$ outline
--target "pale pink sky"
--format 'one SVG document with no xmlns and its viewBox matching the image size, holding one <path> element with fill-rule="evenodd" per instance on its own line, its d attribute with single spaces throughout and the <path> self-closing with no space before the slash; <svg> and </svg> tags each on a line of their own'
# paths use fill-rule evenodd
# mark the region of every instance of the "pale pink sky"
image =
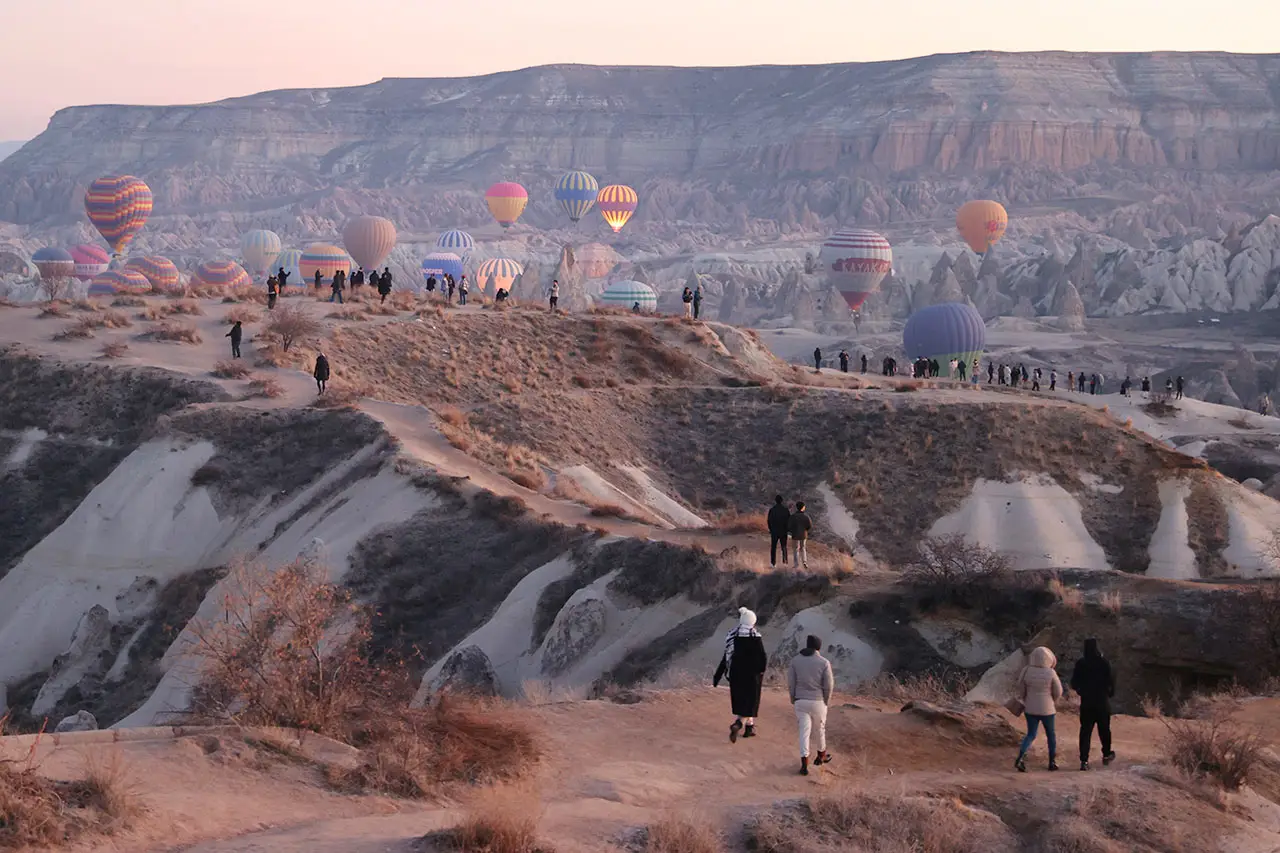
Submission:
<svg viewBox="0 0 1280 853">
<path fill-rule="evenodd" d="M 1217 4 L 1179 0 L 885 0 L 549 0 L 0 0 L 0 140 L 28 138 L 43 130 L 51 113 L 63 106 L 98 103 L 191 103 L 279 88 L 355 85 L 386 77 L 461 76 L 549 63 L 716 65 L 817 63 L 884 59 L 968 50 L 1223 50 L 1266 53 L 1280 50 L 1280 1 L 1244 0 Z"/>
</svg>

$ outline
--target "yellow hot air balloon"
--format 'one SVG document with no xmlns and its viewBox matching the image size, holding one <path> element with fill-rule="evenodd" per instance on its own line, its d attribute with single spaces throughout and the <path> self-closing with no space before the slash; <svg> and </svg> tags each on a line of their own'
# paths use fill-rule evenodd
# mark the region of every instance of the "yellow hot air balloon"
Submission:
<svg viewBox="0 0 1280 853">
<path fill-rule="evenodd" d="M 957 229 L 964 240 L 975 253 L 983 254 L 1002 238 L 1008 226 L 1008 214 L 999 202 L 988 200 L 976 200 L 965 203 L 958 211 L 956 217 Z"/>
</svg>

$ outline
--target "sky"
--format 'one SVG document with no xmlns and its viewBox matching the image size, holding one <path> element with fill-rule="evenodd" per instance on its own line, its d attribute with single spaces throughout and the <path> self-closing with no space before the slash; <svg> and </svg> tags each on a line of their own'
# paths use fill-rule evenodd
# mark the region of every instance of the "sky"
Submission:
<svg viewBox="0 0 1280 853">
<path fill-rule="evenodd" d="M 1249 53 L 1280 51 L 1280 1 L 1242 0 L 1215 8 L 1192 0 L 891 0 L 873 5 L 861 0 L 353 0 L 0 0 L 0 140 L 27 139 L 43 130 L 53 112 L 65 106 L 108 103 L 149 104 L 197 103 L 273 89 L 358 85 L 386 77 L 466 76 L 550 63 L 678 65 L 730 65 L 852 62 L 975 50 L 1225 50 Z"/>
</svg>

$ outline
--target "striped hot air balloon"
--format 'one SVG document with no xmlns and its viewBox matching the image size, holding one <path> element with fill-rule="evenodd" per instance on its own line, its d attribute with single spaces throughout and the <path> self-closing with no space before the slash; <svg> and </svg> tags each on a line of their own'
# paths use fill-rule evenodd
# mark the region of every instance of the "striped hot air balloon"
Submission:
<svg viewBox="0 0 1280 853">
<path fill-rule="evenodd" d="M 504 228 L 508 228 L 516 222 L 523 212 L 528 202 L 528 194 L 525 188 L 517 182 L 499 182 L 491 186 L 486 193 L 485 198 L 489 208 L 496 221 Z"/>
<path fill-rule="evenodd" d="M 475 242 L 471 235 L 465 231 L 454 229 L 442 233 L 438 239 L 436 244 L 439 249 L 457 254 L 465 261 L 475 246 Z"/>
<path fill-rule="evenodd" d="M 620 185 L 609 185 L 599 191 L 597 202 L 603 217 L 615 233 L 619 232 L 632 216 L 638 205 L 638 196 L 635 190 L 628 186 Z"/>
<path fill-rule="evenodd" d="M 823 243 L 819 255 L 819 261 L 826 270 L 829 282 L 843 297 L 851 310 L 857 311 L 869 295 L 877 290 L 881 282 L 892 270 L 892 249 L 887 239 L 874 231 L 854 228 L 837 231 Z"/>
<path fill-rule="evenodd" d="M 566 173 L 556 183 L 554 193 L 556 199 L 572 222 L 577 223 L 595 204 L 600 189 L 597 180 L 587 172 L 579 170 Z"/>
<path fill-rule="evenodd" d="M 975 253 L 984 254 L 1003 237 L 1008 225 L 1008 213 L 999 202 L 988 200 L 968 201 L 957 210 L 956 223 L 958 231 L 967 244 Z"/>
<path fill-rule="evenodd" d="M 237 262 L 225 260 L 214 260 L 201 263 L 191 275 L 191 283 L 192 287 L 205 286 L 235 288 L 252 285 L 252 279 L 244 269 Z"/>
<path fill-rule="evenodd" d="M 147 184 L 137 177 L 127 175 L 123 176 L 105 176 L 93 182 L 86 191 L 84 204 L 88 217 L 115 254 L 120 254 L 129 243 L 144 227 L 153 207 L 153 195 Z"/>
<path fill-rule="evenodd" d="M 122 268 L 103 272 L 93 278 L 89 285 L 88 296 L 105 296 L 119 294 L 141 294 L 150 292 L 151 285 L 147 278 L 137 271 Z"/>
<path fill-rule="evenodd" d="M 647 284 L 630 280 L 625 280 L 612 283 L 606 287 L 599 297 L 599 302 L 606 307 L 632 310 L 638 302 L 642 311 L 649 312 L 656 311 L 658 298 L 655 290 Z"/>
<path fill-rule="evenodd" d="M 977 309 L 966 303 L 944 303 L 923 308 L 911 315 L 904 328 L 903 337 L 904 349 L 909 359 L 914 360 L 923 357 L 938 360 L 946 376 L 950 374 L 950 363 L 953 359 L 968 366 L 981 357 L 985 347 L 985 324 Z"/>
<path fill-rule="evenodd" d="M 342 248 L 329 244 L 315 243 L 304 250 L 299 260 L 299 266 L 302 277 L 300 284 L 311 285 L 315 283 L 315 275 L 318 270 L 321 276 L 321 285 L 331 285 L 335 274 L 340 270 L 349 277 L 351 270 L 351 258 Z"/>
<path fill-rule="evenodd" d="M 523 273 L 523 266 L 514 260 L 504 258 L 495 258 L 483 262 L 476 270 L 475 280 L 477 289 L 489 295 L 494 295 L 499 288 L 505 289 L 509 292 L 516 277 Z M 490 279 L 494 281 L 490 287 Z"/>
<path fill-rule="evenodd" d="M 172 290 L 179 286 L 181 278 L 177 266 L 170 260 L 161 256 L 148 256 L 130 259 L 123 268 L 142 274 L 149 282 L 153 290 L 158 291 Z"/>
<path fill-rule="evenodd" d="M 111 258 L 108 252 L 97 246 L 89 244 L 82 244 L 73 247 L 69 250 L 75 263 L 74 277 L 83 282 L 87 282 L 108 269 Z"/>
<path fill-rule="evenodd" d="M 305 287 L 307 284 L 301 272 L 300 263 L 303 252 L 297 249 L 288 249 L 282 251 L 276 259 L 270 272 L 276 275 L 282 267 L 288 275 L 285 286 Z"/>
<path fill-rule="evenodd" d="M 383 264 L 396 244 L 398 231 L 389 219 L 373 216 L 360 216 L 348 222 L 343 231 L 343 240 L 346 250 L 358 265 L 368 270 L 375 270 Z"/>
<path fill-rule="evenodd" d="M 422 270 L 424 282 L 427 278 L 434 276 L 438 281 L 443 281 L 445 275 L 452 275 L 455 281 L 460 279 L 463 274 L 464 268 L 463 261 L 458 255 L 451 252 L 436 252 L 426 256 L 422 263 Z"/>
<path fill-rule="evenodd" d="M 53 247 L 44 247 L 33 253 L 32 260 L 43 279 L 50 281 L 57 279 L 74 277 L 76 266 L 75 261 L 71 253 L 64 249 Z"/>
<path fill-rule="evenodd" d="M 241 251 L 245 261 L 247 270 L 256 280 L 265 280 L 266 275 L 271 271 L 282 249 L 281 239 L 276 233 L 268 230 L 257 229 L 244 233 L 241 242 Z"/>
</svg>

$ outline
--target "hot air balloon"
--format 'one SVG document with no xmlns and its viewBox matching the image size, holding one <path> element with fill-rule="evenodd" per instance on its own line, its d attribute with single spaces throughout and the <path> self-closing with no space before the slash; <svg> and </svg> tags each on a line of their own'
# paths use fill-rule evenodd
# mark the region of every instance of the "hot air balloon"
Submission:
<svg viewBox="0 0 1280 853">
<path fill-rule="evenodd" d="M 282 249 L 281 239 L 275 232 L 259 229 L 246 232 L 241 239 L 241 250 L 249 272 L 256 279 L 263 279 L 271 271 Z"/>
<path fill-rule="evenodd" d="M 632 310 L 638 302 L 642 311 L 652 312 L 657 310 L 657 292 L 647 284 L 630 280 L 615 282 L 607 286 L 600 296 L 599 301 L 604 307 L 619 308 Z"/>
<path fill-rule="evenodd" d="M 74 277 L 81 281 L 87 282 L 108 269 L 111 259 L 109 254 L 100 247 L 88 244 L 82 244 L 73 247 L 70 252 L 75 262 L 75 268 Z"/>
<path fill-rule="evenodd" d="M 632 216 L 638 205 L 638 196 L 635 190 L 628 186 L 620 185 L 610 185 L 600 190 L 597 200 L 602 216 L 615 233 L 619 232 Z"/>
<path fill-rule="evenodd" d="M 422 263 L 423 279 L 434 276 L 438 282 L 443 280 L 445 275 L 452 275 L 456 281 L 463 275 L 463 261 L 458 255 L 450 252 L 436 252 L 426 256 Z"/>
<path fill-rule="evenodd" d="M 85 194 L 85 207 L 88 217 L 115 253 L 119 254 L 144 227 L 153 207 L 153 198 L 150 188 L 139 178 L 127 176 L 104 176 L 91 184 Z"/>
<path fill-rule="evenodd" d="M 437 248 L 457 254 L 465 261 L 475 247 L 475 241 L 469 233 L 455 229 L 441 234 L 437 241 Z"/>
<path fill-rule="evenodd" d="M 76 266 L 75 261 L 70 252 L 64 249 L 53 247 L 46 247 L 38 250 L 32 255 L 32 259 L 42 278 L 48 281 L 64 278 L 74 277 Z"/>
<path fill-rule="evenodd" d="M 369 270 L 375 270 L 384 264 L 386 259 L 396 244 L 397 234 L 395 226 L 389 219 L 373 216 L 360 216 L 348 222 L 343 231 L 343 242 L 349 254 L 359 266 Z"/>
<path fill-rule="evenodd" d="M 103 271 L 91 280 L 88 290 L 88 296 L 103 296 L 119 294 L 141 294 L 150 292 L 151 284 L 142 274 L 133 270 L 121 269 Z"/>
<path fill-rule="evenodd" d="M 300 267 L 300 262 L 303 252 L 297 249 L 288 249 L 282 251 L 276 259 L 270 272 L 274 274 L 282 267 L 288 274 L 288 286 L 306 287 L 307 283 L 303 278 Z"/>
<path fill-rule="evenodd" d="M 504 228 L 508 228 L 519 219 L 528 202 L 528 193 L 522 185 L 514 182 L 499 182 L 491 186 L 486 193 L 485 199 L 492 214 L 497 222 Z"/>
<path fill-rule="evenodd" d="M 957 213 L 956 220 L 957 229 L 964 240 L 975 253 L 983 254 L 1002 238 L 1008 226 L 1008 216 L 1004 207 L 998 202 L 989 200 L 978 200 L 968 202 L 961 206 Z"/>
<path fill-rule="evenodd" d="M 170 260 L 161 256 L 148 256 L 131 259 L 124 265 L 124 269 L 141 273 L 150 283 L 152 289 L 156 291 L 163 291 L 175 289 L 179 286 L 181 279 L 177 266 Z"/>
<path fill-rule="evenodd" d="M 556 199 L 572 222 L 577 223 L 595 204 L 599 190 L 598 181 L 587 172 L 578 170 L 566 173 L 556 183 L 554 193 Z"/>
<path fill-rule="evenodd" d="M 500 288 L 510 291 L 515 278 L 523 273 L 522 265 L 513 260 L 504 258 L 489 259 L 481 264 L 476 271 L 475 280 L 477 289 L 492 295 Z M 494 282 L 494 286 L 491 290 L 488 284 L 491 277 Z"/>
<path fill-rule="evenodd" d="M 298 283 L 305 286 L 314 285 L 316 272 L 321 272 L 321 285 L 331 285 L 335 274 L 340 270 L 349 277 L 351 270 L 351 258 L 342 248 L 329 244 L 315 243 L 304 250 L 299 260 L 299 267 L 303 279 Z"/>
<path fill-rule="evenodd" d="M 905 326 L 903 334 L 904 349 L 909 359 L 914 360 L 923 357 L 937 360 L 947 376 L 950 372 L 949 362 L 953 359 L 970 367 L 982 355 L 985 345 L 985 324 L 979 312 L 968 303 L 944 303 L 924 308 L 912 314 Z"/>
<path fill-rule="evenodd" d="M 236 262 L 224 260 L 214 260 L 201 263 L 192 274 L 190 282 L 193 287 L 205 286 L 234 288 L 239 287 L 252 286 L 252 280 L 246 271 Z"/>
<path fill-rule="evenodd" d="M 870 230 L 853 228 L 837 231 L 823 243 L 819 253 L 819 262 L 825 268 L 829 282 L 843 297 L 851 310 L 857 311 L 869 295 L 877 290 L 881 282 L 892 269 L 892 250 L 888 241 L 881 235 Z"/>
</svg>

